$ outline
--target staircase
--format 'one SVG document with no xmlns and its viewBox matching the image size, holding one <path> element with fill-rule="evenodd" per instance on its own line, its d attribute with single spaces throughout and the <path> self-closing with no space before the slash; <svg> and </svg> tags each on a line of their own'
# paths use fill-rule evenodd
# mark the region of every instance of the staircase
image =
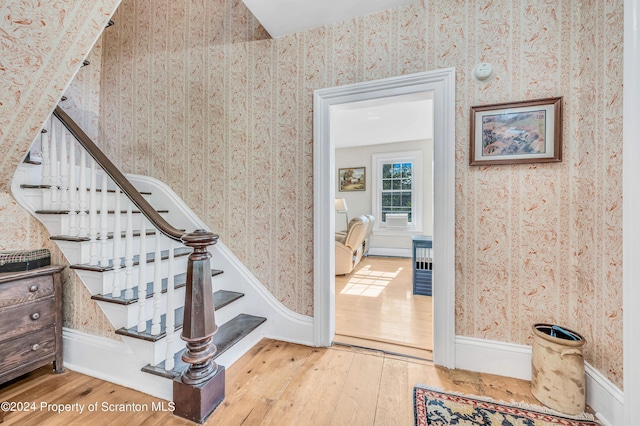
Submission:
<svg viewBox="0 0 640 426">
<path fill-rule="evenodd" d="M 203 231 L 207 228 L 170 188 L 155 179 L 137 175 L 122 175 L 59 106 L 43 127 L 41 135 L 33 144 L 41 146 L 41 162 L 33 156 L 19 166 L 12 182 L 12 191 L 17 201 L 46 226 L 50 234 L 90 293 L 92 302 L 99 306 L 113 326 L 118 337 L 108 338 L 64 328 L 65 364 L 71 369 L 173 401 L 180 400 L 174 392 L 176 383 L 202 387 L 202 377 L 213 375 L 219 364 L 228 366 L 264 337 L 311 344 L 313 335 L 312 318 L 290 312 L 276 300 L 212 233 Z M 207 419 L 205 415 L 183 416 L 199 422 Z M 216 307 L 206 307 L 209 300 Z"/>
</svg>

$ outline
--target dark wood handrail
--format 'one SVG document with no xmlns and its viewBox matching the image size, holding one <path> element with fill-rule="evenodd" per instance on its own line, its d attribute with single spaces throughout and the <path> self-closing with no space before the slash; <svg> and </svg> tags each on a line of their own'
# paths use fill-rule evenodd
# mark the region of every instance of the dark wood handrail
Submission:
<svg viewBox="0 0 640 426">
<path fill-rule="evenodd" d="M 95 161 L 99 164 L 104 171 L 144 215 L 158 230 L 171 239 L 182 242 L 186 233 L 172 226 L 157 212 L 131 183 L 86 134 L 58 105 L 53 113 L 62 123 L 67 129 L 78 141 Z"/>
<path fill-rule="evenodd" d="M 171 239 L 182 242 L 193 250 L 188 259 L 184 309 L 184 323 L 181 337 L 186 343 L 186 350 L 183 360 L 190 365 L 182 374 L 179 380 L 173 381 L 175 409 L 174 414 L 202 424 L 224 398 L 225 380 L 224 367 L 218 365 L 212 360 L 218 350 L 213 343 L 213 336 L 217 330 L 211 278 L 210 254 L 207 247 L 217 244 L 218 236 L 205 230 L 196 230 L 190 233 L 179 230 L 168 224 L 131 183 L 82 130 L 60 107 L 56 107 L 53 113 L 104 171 L 157 229 Z"/>
</svg>

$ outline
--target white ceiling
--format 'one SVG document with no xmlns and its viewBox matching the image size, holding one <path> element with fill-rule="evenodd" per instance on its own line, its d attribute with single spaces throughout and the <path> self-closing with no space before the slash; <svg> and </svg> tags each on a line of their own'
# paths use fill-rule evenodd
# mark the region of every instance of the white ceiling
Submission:
<svg viewBox="0 0 640 426">
<path fill-rule="evenodd" d="M 433 137 L 433 121 L 432 98 L 430 92 L 331 106 L 331 132 L 336 148 L 341 148 L 406 141 L 430 139 Z M 351 19 L 357 17 L 415 2 L 420 0 L 242 0 L 245 4 L 272 37 L 276 38 Z"/>
<path fill-rule="evenodd" d="M 417 0 L 242 0 L 266 30 L 274 39 L 289 34 L 300 32 L 376 12 L 415 2 Z"/>
<path fill-rule="evenodd" d="M 336 149 L 397 142 L 433 139 L 433 108 L 432 93 L 428 92 L 419 93 L 343 104 L 333 105 L 330 111 L 331 133 Z"/>
</svg>

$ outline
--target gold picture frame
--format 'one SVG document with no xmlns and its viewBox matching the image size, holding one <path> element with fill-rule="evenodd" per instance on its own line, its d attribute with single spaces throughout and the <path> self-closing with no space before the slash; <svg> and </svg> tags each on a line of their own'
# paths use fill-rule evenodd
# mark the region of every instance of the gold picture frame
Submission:
<svg viewBox="0 0 640 426">
<path fill-rule="evenodd" d="M 562 97 L 553 97 L 526 101 L 478 106 L 471 106 L 470 147 L 470 165 L 493 165 L 527 163 L 562 162 Z"/>
<path fill-rule="evenodd" d="M 366 191 L 366 171 L 365 167 L 352 167 L 350 168 L 339 168 L 338 178 L 339 186 L 339 191 L 343 192 L 348 191 Z"/>
</svg>

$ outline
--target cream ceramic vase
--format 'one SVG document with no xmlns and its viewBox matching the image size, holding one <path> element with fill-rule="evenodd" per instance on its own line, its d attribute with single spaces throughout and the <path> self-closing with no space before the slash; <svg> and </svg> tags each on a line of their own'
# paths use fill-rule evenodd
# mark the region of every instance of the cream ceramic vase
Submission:
<svg viewBox="0 0 640 426">
<path fill-rule="evenodd" d="M 576 340 L 563 338 L 564 334 L 553 330 L 551 324 L 533 324 L 534 339 L 532 351 L 532 372 L 531 389 L 534 396 L 545 405 L 560 412 L 572 415 L 583 413 L 585 408 L 585 373 L 583 353 L 584 338 L 579 334 L 565 328 L 561 329 L 574 336 Z"/>
</svg>

